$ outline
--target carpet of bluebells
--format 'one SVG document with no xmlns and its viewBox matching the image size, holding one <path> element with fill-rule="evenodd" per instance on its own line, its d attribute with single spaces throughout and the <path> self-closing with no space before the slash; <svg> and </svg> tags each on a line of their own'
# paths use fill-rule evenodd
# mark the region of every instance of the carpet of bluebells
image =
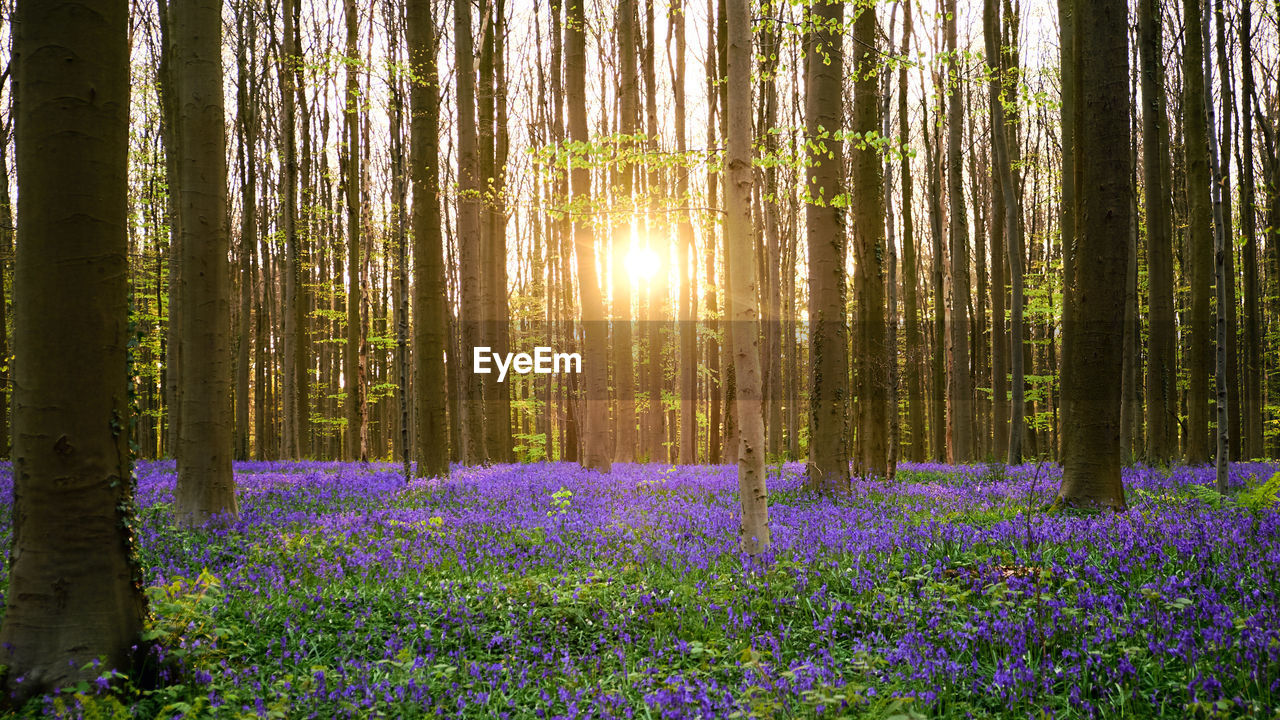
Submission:
<svg viewBox="0 0 1280 720">
<path fill-rule="evenodd" d="M 109 709 L 138 717 L 783 718 L 1054 717 L 1280 717 L 1280 518 L 1273 464 L 1233 465 L 1227 496 L 1212 491 L 1213 469 L 1126 469 L 1129 512 L 1088 516 L 1045 513 L 1061 477 L 1056 466 L 904 465 L 895 481 L 855 481 L 850 496 L 825 500 L 803 490 L 800 464 L 773 466 L 769 481 L 774 549 L 764 558 L 748 558 L 738 551 L 734 468 L 619 465 L 607 477 L 566 463 L 459 469 L 448 479 L 405 483 L 396 466 L 325 463 L 246 463 L 236 465 L 241 518 L 216 530 L 178 531 L 172 527 L 173 462 L 137 465 L 140 556 L 148 578 L 151 690 L 109 671 L 99 683 L 35 701 L 28 711 L 89 716 Z M 0 538 L 7 545 L 11 528 L 5 511 Z"/>
</svg>

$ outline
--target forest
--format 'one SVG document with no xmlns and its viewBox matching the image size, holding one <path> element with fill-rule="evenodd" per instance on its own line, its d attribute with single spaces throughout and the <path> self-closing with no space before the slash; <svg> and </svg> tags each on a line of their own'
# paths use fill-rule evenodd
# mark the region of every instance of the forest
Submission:
<svg viewBox="0 0 1280 720">
<path fill-rule="evenodd" d="M 1280 719 L 1280 0 L 18 0 L 0 0 L 0 542 L 0 717 L 121 718 L 1231 718 Z"/>
</svg>

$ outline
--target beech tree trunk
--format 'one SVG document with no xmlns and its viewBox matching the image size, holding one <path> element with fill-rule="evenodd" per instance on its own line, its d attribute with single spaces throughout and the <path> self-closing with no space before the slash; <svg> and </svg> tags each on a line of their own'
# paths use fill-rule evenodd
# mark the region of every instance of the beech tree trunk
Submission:
<svg viewBox="0 0 1280 720">
<path fill-rule="evenodd" d="M 968 462 L 974 458 L 973 435 L 973 391 L 970 372 L 969 323 L 969 245 L 968 224 L 963 192 L 962 135 L 964 114 L 959 85 L 959 63 L 956 33 L 956 0 L 947 0 L 947 18 L 945 28 L 948 57 L 948 192 L 950 205 L 949 220 L 950 232 L 951 304 L 949 397 L 952 433 L 951 440 L 951 461 L 957 463 Z"/>
<path fill-rule="evenodd" d="M 4 702 L 14 707 L 33 696 L 94 678 L 108 668 L 127 669 L 147 611 L 129 525 L 135 502 L 129 447 L 127 158 L 130 97 L 127 1 L 49 3 L 21 0 L 14 13 L 16 152 L 19 215 L 14 300 L 13 530 L 0 650 Z M 88 664 L 99 657 L 106 662 L 101 669 Z"/>
<path fill-rule="evenodd" d="M 460 285 L 461 367 L 461 457 L 465 464 L 481 464 L 488 460 L 485 441 L 483 392 L 480 376 L 473 372 L 473 348 L 483 345 L 482 326 L 481 207 L 482 199 L 475 103 L 475 75 L 470 2 L 454 2 L 454 31 L 456 72 L 458 197 L 457 204 L 457 243 L 459 258 Z"/>
<path fill-rule="evenodd" d="M 1005 89 L 1001 57 L 1000 34 L 1001 24 L 997 0 L 984 0 L 984 31 L 988 69 L 991 74 L 990 97 L 993 160 L 998 178 L 1004 218 L 992 218 L 992 225 L 1003 222 L 1008 251 L 1007 255 L 1011 284 L 1010 360 L 1012 394 L 1010 423 L 1008 429 L 1006 462 L 1013 466 L 1022 462 L 1022 443 L 1024 428 L 1024 374 L 1022 349 L 1023 313 L 1023 269 L 1024 245 L 1022 231 L 1022 207 L 1020 191 L 1015 185 L 1005 115 Z M 999 286 L 1000 303 L 996 308 L 996 323 L 1003 325 L 1003 287 L 1001 267 L 992 286 Z M 993 368 L 1000 368 L 999 389 L 1003 390 L 1003 357 L 994 357 L 1003 353 L 993 340 Z M 1002 393 L 994 399 L 998 407 L 1004 403 Z M 994 257 L 996 249 L 993 243 L 993 273 L 997 267 Z M 997 435 L 1005 431 L 1003 427 L 997 427 Z"/>
<path fill-rule="evenodd" d="M 1145 391 L 1147 438 L 1147 459 L 1156 462 L 1167 462 L 1176 456 L 1178 443 L 1177 378 L 1174 315 L 1173 240 L 1172 215 L 1169 199 L 1168 129 L 1165 115 L 1162 26 L 1157 0 L 1141 0 L 1139 6 L 1140 91 L 1143 108 L 1143 177 L 1147 243 L 1148 305 L 1148 354 Z"/>
<path fill-rule="evenodd" d="M 1191 295 L 1189 373 L 1185 459 L 1188 464 L 1202 464 L 1208 461 L 1208 426 L 1210 359 L 1213 343 L 1210 298 L 1213 273 L 1213 243 L 1212 210 L 1210 197 L 1209 142 L 1207 132 L 1204 61 L 1201 0 L 1184 0 L 1185 49 L 1183 60 L 1184 91 L 1182 113 L 1185 125 L 1186 190 L 1188 205 L 1188 239 Z"/>
<path fill-rule="evenodd" d="M 691 221 L 689 208 L 691 204 L 687 172 L 677 172 L 675 195 L 681 209 L 677 215 L 678 231 L 677 260 L 680 282 L 679 333 L 679 424 L 680 428 L 679 459 L 680 464 L 692 464 L 697 462 L 697 356 L 694 317 L 693 285 L 696 268 L 693 257 L 694 231 Z M 686 36 L 685 13 L 681 0 L 672 3 L 670 22 L 673 27 L 676 47 L 673 77 L 675 112 L 674 118 L 677 152 L 683 155 L 687 150 L 684 85 L 686 73 Z"/>
<path fill-rule="evenodd" d="M 443 358 L 446 344 L 445 319 L 447 296 L 444 280 L 444 258 L 440 211 L 439 162 L 439 75 L 436 60 L 436 43 L 430 0 L 407 0 L 406 34 L 413 81 L 410 89 L 411 119 L 410 163 L 413 192 L 412 218 L 414 245 L 413 261 L 414 353 L 414 403 L 417 423 L 415 453 L 418 477 L 434 477 L 449 474 L 446 383 Z"/>
<path fill-rule="evenodd" d="M 808 154 L 806 177 L 806 225 L 809 259 L 810 395 L 808 487 L 829 494 L 848 491 L 849 481 L 848 417 L 846 413 L 849 368 L 848 343 L 846 322 L 846 238 L 840 205 L 843 201 L 843 142 L 833 135 L 841 125 L 842 113 L 843 49 L 839 32 L 833 32 L 843 20 L 843 2 L 815 4 L 809 11 L 811 17 L 806 52 L 807 72 L 805 116 Z"/>
<path fill-rule="evenodd" d="M 752 39 L 748 0 L 727 0 L 727 103 L 725 232 L 732 254 L 740 260 L 732 263 L 728 287 L 733 313 L 731 320 L 739 444 L 737 473 L 741 506 L 741 543 L 744 551 L 753 556 L 767 551 L 771 544 L 764 466 L 765 454 L 759 351 L 759 318 L 756 267 L 751 261 L 753 237 L 751 221 L 752 161 L 751 91 Z"/>
<path fill-rule="evenodd" d="M 180 526 L 201 526 L 218 516 L 228 520 L 238 516 L 232 468 L 232 373 L 230 347 L 230 284 L 226 149 L 221 52 L 222 0 L 193 0 L 170 5 L 175 61 L 178 77 L 177 90 L 182 268 L 182 305 L 185 316 L 182 326 L 181 419 L 177 450 L 177 481 L 173 515 Z"/>
<path fill-rule="evenodd" d="M 607 473 L 611 470 L 611 455 L 609 447 L 609 398 L 607 368 L 608 337 L 602 300 L 591 214 L 592 205 L 590 168 L 576 162 L 571 172 L 574 242 L 584 336 L 583 358 L 585 427 L 583 431 L 584 448 L 582 464 L 585 468 Z M 586 63 L 583 0 L 568 0 L 566 5 L 565 42 L 566 98 L 568 104 L 569 138 L 574 143 L 587 143 L 589 139 L 586 112 Z"/>
<path fill-rule="evenodd" d="M 896 360 L 896 349 L 889 346 L 887 340 L 886 313 L 892 309 L 886 307 L 885 205 L 883 167 L 878 149 L 862 140 L 851 147 L 851 163 L 854 189 L 853 218 L 855 269 L 859 291 L 856 317 L 859 358 L 857 366 L 858 452 L 855 461 L 858 476 L 888 477 L 889 412 L 897 413 L 889 407 L 890 364 Z M 881 131 L 880 82 L 875 69 L 880 61 L 876 37 L 876 15 L 874 5 L 863 5 L 856 14 L 853 31 L 854 98 L 853 105 L 853 130 L 865 138 Z"/>
<path fill-rule="evenodd" d="M 1254 174 L 1253 113 L 1254 78 L 1252 64 L 1252 3 L 1241 3 L 1240 24 L 1242 94 L 1240 106 L 1241 114 L 1241 227 L 1244 238 L 1243 258 L 1245 317 L 1245 356 L 1242 429 L 1243 433 L 1242 456 L 1247 459 L 1262 457 L 1262 419 L 1264 402 L 1262 397 L 1261 376 L 1264 370 L 1262 359 L 1263 340 L 1259 295 L 1257 230 L 1255 205 L 1256 187 Z"/>
<path fill-rule="evenodd" d="M 910 440 L 906 458 L 916 462 L 923 462 L 927 456 L 924 386 L 925 349 L 919 314 L 917 253 L 913 219 L 913 181 L 910 156 L 904 152 L 901 162 L 902 208 L 903 223 L 902 254 L 906 347 L 905 369 L 908 399 L 908 436 Z M 908 63 L 902 63 L 899 72 L 899 92 L 897 100 L 900 142 L 907 143 L 910 137 L 908 105 Z M 903 41 L 901 55 L 906 58 L 909 54 L 912 35 L 912 3 L 908 2 L 904 4 Z"/>
<path fill-rule="evenodd" d="M 1120 435 L 1123 311 L 1129 244 L 1116 239 L 1117 228 L 1127 229 L 1131 220 L 1132 164 L 1130 146 L 1126 4 L 1125 0 L 1075 0 L 1075 69 L 1080 80 L 1084 122 L 1078 126 L 1080 177 L 1077 218 L 1076 319 L 1068 330 L 1076 334 L 1063 361 L 1073 375 L 1072 422 L 1062 428 L 1069 449 L 1056 504 L 1061 507 L 1125 510 L 1126 504 L 1121 478 L 1122 454 Z"/>
</svg>

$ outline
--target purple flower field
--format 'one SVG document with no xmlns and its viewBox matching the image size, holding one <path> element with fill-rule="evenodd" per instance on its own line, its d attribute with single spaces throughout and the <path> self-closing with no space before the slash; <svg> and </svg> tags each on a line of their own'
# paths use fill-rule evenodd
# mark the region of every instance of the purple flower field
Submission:
<svg viewBox="0 0 1280 720">
<path fill-rule="evenodd" d="M 1132 510 L 1120 515 L 1074 517 L 1039 513 L 1056 491 L 1060 470 L 1050 467 L 904 465 L 896 482 L 856 482 L 852 497 L 833 502 L 803 492 L 797 463 L 771 469 L 770 487 L 774 552 L 752 561 L 738 553 L 734 468 L 619 465 L 606 477 L 563 463 L 456 470 L 453 479 L 402 483 L 397 466 L 320 463 L 237 464 L 242 519 L 216 532 L 179 532 L 170 523 L 174 465 L 139 463 L 140 546 L 151 595 L 153 663 L 169 686 L 129 697 L 135 716 L 231 717 L 768 718 L 807 717 L 1280 717 L 1280 512 L 1264 484 L 1278 468 L 1262 464 L 1233 465 L 1228 497 L 1212 492 L 1212 469 L 1132 469 L 1124 475 Z M 90 692 L 45 704 L 84 713 L 116 699 Z M 7 544 L 11 526 L 6 511 L 0 533 Z"/>
</svg>

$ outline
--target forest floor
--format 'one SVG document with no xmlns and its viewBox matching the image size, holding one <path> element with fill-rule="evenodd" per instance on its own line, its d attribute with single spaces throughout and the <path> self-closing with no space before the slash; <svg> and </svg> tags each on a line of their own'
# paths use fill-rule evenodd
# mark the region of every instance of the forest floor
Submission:
<svg viewBox="0 0 1280 720">
<path fill-rule="evenodd" d="M 737 550 L 736 481 L 732 467 L 620 465 L 607 477 L 563 463 L 456 470 L 451 480 L 403 482 L 397 466 L 308 462 L 236 464 L 241 519 L 222 529 L 192 532 L 172 528 L 173 462 L 139 463 L 140 551 L 149 582 L 151 659 L 165 682 L 158 690 L 139 690 L 122 678 L 111 692 L 82 688 L 28 706 L 33 713 L 124 711 L 136 717 L 495 717 L 499 718 L 1082 717 L 1280 717 L 1280 521 L 1275 464 L 1235 464 L 1228 497 L 1212 491 L 1212 469 L 1127 469 L 1130 512 L 1097 516 L 1045 515 L 1061 473 L 1057 467 L 903 465 L 896 482 L 855 481 L 851 496 L 834 502 L 803 491 L 798 463 L 771 467 L 769 485 L 774 549 L 767 557 L 748 559 Z M 5 510 L 0 539 L 7 545 L 10 528 Z"/>
</svg>

